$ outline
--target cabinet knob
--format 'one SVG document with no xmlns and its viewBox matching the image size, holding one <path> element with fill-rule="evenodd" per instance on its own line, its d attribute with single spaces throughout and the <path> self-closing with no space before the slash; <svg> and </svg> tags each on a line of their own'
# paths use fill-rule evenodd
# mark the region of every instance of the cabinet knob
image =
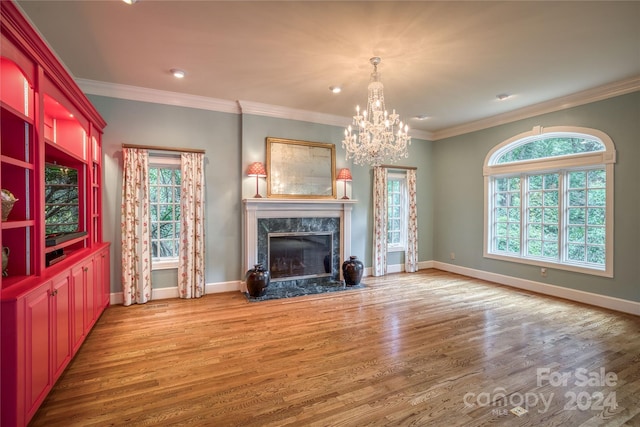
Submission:
<svg viewBox="0 0 640 427">
<path fill-rule="evenodd" d="M 84 267 L 83 270 L 85 272 L 89 271 L 88 270 L 88 267 Z"/>
</svg>

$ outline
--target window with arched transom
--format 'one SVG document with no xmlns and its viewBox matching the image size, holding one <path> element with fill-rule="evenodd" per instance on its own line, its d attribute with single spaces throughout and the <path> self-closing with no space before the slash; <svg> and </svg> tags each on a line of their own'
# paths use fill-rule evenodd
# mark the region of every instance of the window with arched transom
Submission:
<svg viewBox="0 0 640 427">
<path fill-rule="evenodd" d="M 535 127 L 532 131 L 517 135 L 497 145 L 486 156 L 483 172 L 485 189 L 484 253 L 486 257 L 609 277 L 613 277 L 613 167 L 616 157 L 614 144 L 610 137 L 599 130 L 574 127 L 557 127 L 549 128 Z"/>
</svg>

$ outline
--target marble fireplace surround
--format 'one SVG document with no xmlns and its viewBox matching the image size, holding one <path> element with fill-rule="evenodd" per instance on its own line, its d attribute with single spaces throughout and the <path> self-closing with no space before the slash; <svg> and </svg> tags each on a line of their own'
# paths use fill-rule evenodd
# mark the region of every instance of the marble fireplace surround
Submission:
<svg viewBox="0 0 640 427">
<path fill-rule="evenodd" d="M 256 198 L 243 200 L 244 208 L 244 268 L 245 272 L 256 264 L 264 261 L 264 256 L 260 256 L 258 225 L 261 219 L 283 219 L 310 218 L 317 219 L 316 223 L 335 223 L 335 221 L 322 221 L 318 219 L 339 218 L 339 263 L 351 254 L 351 217 L 354 200 L 330 199 L 284 199 Z M 296 230 L 290 230 L 278 229 L 279 232 L 300 231 L 300 223 L 309 221 L 268 221 L 275 223 L 291 223 Z M 337 271 L 341 274 L 339 267 Z"/>
</svg>

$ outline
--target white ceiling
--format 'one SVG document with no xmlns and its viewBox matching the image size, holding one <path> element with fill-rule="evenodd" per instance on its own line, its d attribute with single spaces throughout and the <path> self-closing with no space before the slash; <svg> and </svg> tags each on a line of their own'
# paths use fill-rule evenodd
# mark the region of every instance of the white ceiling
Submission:
<svg viewBox="0 0 640 427">
<path fill-rule="evenodd" d="M 19 4 L 75 78 L 189 94 L 229 101 L 241 100 L 346 117 L 352 116 L 356 104 L 366 106 L 366 88 L 372 68 L 368 58 L 379 55 L 387 108 L 394 108 L 412 128 L 432 133 L 443 131 L 619 81 L 637 81 L 640 74 L 640 1 L 533 1 L 490 2 L 426 1 L 335 1 L 164 1 L 140 0 L 131 7 L 119 0 L 97 1 L 24 1 Z M 170 75 L 170 68 L 183 68 L 188 77 L 179 81 Z M 335 96 L 327 89 L 332 85 L 341 85 L 343 92 Z M 496 95 L 504 93 L 515 95 L 506 101 L 497 101 Z M 411 118 L 422 114 L 432 117 L 422 122 Z"/>
</svg>

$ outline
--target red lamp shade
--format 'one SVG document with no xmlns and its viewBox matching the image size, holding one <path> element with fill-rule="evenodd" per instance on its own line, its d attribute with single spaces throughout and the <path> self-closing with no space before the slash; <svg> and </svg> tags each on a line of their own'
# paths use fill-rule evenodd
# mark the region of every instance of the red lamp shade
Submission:
<svg viewBox="0 0 640 427">
<path fill-rule="evenodd" d="M 267 175 L 266 170 L 264 164 L 260 162 L 254 162 L 249 166 L 247 170 L 247 176 L 266 177 Z"/>
<path fill-rule="evenodd" d="M 254 162 L 248 167 L 247 172 L 247 176 L 256 176 L 256 193 L 254 198 L 263 198 L 259 193 L 259 183 L 258 181 L 259 177 L 266 177 L 267 175 L 266 170 L 263 163 L 259 162 Z"/>
<path fill-rule="evenodd" d="M 337 177 L 336 180 L 341 181 L 352 181 L 352 176 L 350 172 L 350 169 L 346 168 L 342 168 L 339 172 Z"/>
<path fill-rule="evenodd" d="M 337 181 L 343 181 L 344 183 L 344 196 L 341 198 L 347 200 L 350 198 L 346 195 L 346 182 L 348 181 L 352 181 L 352 176 L 349 169 L 347 168 L 341 168 L 336 178 Z"/>
</svg>

